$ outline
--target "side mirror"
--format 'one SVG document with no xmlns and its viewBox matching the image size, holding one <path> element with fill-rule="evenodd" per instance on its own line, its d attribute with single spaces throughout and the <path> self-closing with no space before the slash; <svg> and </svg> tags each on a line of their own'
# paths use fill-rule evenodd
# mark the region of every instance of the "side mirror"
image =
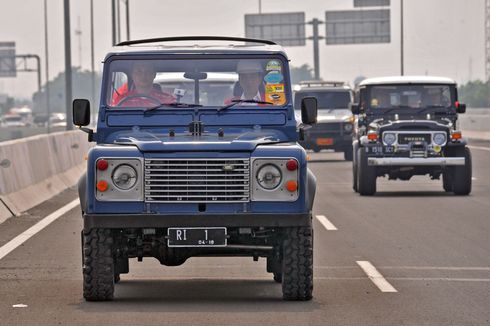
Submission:
<svg viewBox="0 0 490 326">
<path fill-rule="evenodd" d="M 314 97 L 304 97 L 301 102 L 301 118 L 303 123 L 305 124 L 309 124 L 310 125 L 316 123 L 317 119 L 317 99 Z"/>
<path fill-rule="evenodd" d="M 84 99 L 75 99 L 73 102 L 73 121 L 74 125 L 81 127 L 82 126 L 86 126 L 90 124 L 90 103 L 88 100 Z"/>
<path fill-rule="evenodd" d="M 358 103 L 349 103 L 349 107 L 352 113 L 352 114 L 357 115 L 360 113 L 360 108 Z"/>
<path fill-rule="evenodd" d="M 461 103 L 457 102 L 456 107 L 456 112 L 461 114 L 466 112 L 466 104 Z"/>
</svg>

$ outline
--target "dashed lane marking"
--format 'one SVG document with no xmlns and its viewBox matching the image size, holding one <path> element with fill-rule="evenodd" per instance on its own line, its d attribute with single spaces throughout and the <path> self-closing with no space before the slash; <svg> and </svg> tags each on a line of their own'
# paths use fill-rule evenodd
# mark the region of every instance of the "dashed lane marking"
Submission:
<svg viewBox="0 0 490 326">
<path fill-rule="evenodd" d="M 378 271 L 369 261 L 356 261 L 356 262 L 366 274 L 373 283 L 379 288 L 381 292 L 398 292 Z"/>
<path fill-rule="evenodd" d="M 476 146 L 468 146 L 468 148 L 473 149 L 488 151 L 490 151 L 490 148 L 486 147 Z"/>
<path fill-rule="evenodd" d="M 25 242 L 33 236 L 42 230 L 57 219 L 72 209 L 79 205 L 79 199 L 76 199 L 47 216 L 27 230 L 22 233 L 10 241 L 0 248 L 0 260 Z"/>
<path fill-rule="evenodd" d="M 326 229 L 330 231 L 339 230 L 325 217 L 327 216 L 321 215 L 316 215 L 317 220 L 322 224 L 325 228 Z"/>
</svg>

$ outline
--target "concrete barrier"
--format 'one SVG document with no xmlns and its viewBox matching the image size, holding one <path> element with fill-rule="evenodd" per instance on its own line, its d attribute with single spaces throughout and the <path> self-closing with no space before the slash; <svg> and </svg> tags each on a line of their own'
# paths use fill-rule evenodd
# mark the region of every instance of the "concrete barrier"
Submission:
<svg viewBox="0 0 490 326">
<path fill-rule="evenodd" d="M 75 185 L 78 179 L 85 169 L 85 157 L 91 145 L 87 142 L 87 135 L 79 131 L 70 131 L 41 135 L 0 143 L 0 222 L 7 215 L 18 215 L 22 212 L 27 210 L 58 194 L 64 190 Z"/>
</svg>

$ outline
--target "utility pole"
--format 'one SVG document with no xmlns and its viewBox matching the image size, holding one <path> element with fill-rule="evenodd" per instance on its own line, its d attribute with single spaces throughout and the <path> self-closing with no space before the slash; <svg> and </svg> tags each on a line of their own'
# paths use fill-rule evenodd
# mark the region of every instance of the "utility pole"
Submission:
<svg viewBox="0 0 490 326">
<path fill-rule="evenodd" d="M 257 13 L 262 14 L 262 0 L 258 0 L 259 4 L 258 3 L 259 7 L 259 12 Z"/>
<path fill-rule="evenodd" d="M 127 39 L 129 42 L 130 38 L 130 13 L 129 4 L 129 0 L 126 0 L 126 31 Z"/>
<path fill-rule="evenodd" d="M 121 40 L 121 36 L 120 25 L 121 27 L 120 20 L 120 0 L 116 0 L 116 27 L 117 39 L 116 44 L 120 42 Z"/>
<path fill-rule="evenodd" d="M 401 1 L 400 5 L 401 5 L 400 17 L 401 21 L 401 41 L 400 43 L 401 47 L 400 52 L 401 50 L 401 76 L 405 75 L 404 74 L 404 11 L 404 0 L 399 0 Z"/>
<path fill-rule="evenodd" d="M 111 6 L 112 22 L 112 44 L 114 47 L 117 43 L 116 34 L 116 1 L 118 0 L 112 0 Z"/>
<path fill-rule="evenodd" d="M 90 27 L 91 48 L 91 93 L 92 103 L 96 102 L 95 101 L 95 72 L 94 51 L 94 11 L 93 0 L 90 0 L 90 21 L 91 29 Z"/>
<path fill-rule="evenodd" d="M 82 33 L 80 20 L 80 16 L 78 16 L 77 19 L 77 29 L 75 30 L 75 34 L 78 38 L 78 43 L 79 61 L 79 66 L 81 70 L 82 64 L 82 44 L 81 39 Z"/>
<path fill-rule="evenodd" d="M 309 38 L 309 39 L 313 40 L 313 44 L 314 66 L 314 76 L 315 80 L 320 80 L 320 70 L 319 49 L 319 40 L 324 38 L 319 36 L 318 30 L 318 26 L 324 23 L 315 18 L 311 21 L 307 23 L 313 25 L 313 37 Z"/>
<path fill-rule="evenodd" d="M 50 98 L 49 75 L 49 61 L 48 38 L 48 27 L 47 4 L 47 0 L 44 0 L 44 15 L 45 49 L 45 68 L 46 82 L 45 86 L 46 102 L 47 125 L 47 132 L 49 135 L 50 131 Z"/>
<path fill-rule="evenodd" d="M 485 57 L 486 79 L 488 82 L 490 79 L 490 0 L 485 0 L 485 52 L 486 50 Z"/>
<path fill-rule="evenodd" d="M 70 23 L 70 15 L 69 0 L 64 0 L 64 25 L 65 47 L 65 85 L 66 115 L 67 123 L 66 130 L 73 130 L 72 115 L 72 74 L 71 51 L 71 46 Z"/>
</svg>

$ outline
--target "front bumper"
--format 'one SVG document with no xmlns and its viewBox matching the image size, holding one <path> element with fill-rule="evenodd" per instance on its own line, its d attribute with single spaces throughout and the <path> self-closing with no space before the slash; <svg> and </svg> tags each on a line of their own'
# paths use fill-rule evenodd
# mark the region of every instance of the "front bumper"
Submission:
<svg viewBox="0 0 490 326">
<path fill-rule="evenodd" d="M 465 157 L 445 157 L 423 158 L 394 157 L 380 157 L 382 158 L 368 157 L 368 165 L 371 166 L 461 166 L 465 165 Z"/>
<path fill-rule="evenodd" d="M 311 217 L 310 213 L 230 213 L 228 214 L 215 214 L 211 215 L 203 214 L 183 214 L 179 215 L 151 214 L 84 214 L 84 229 L 87 230 L 95 228 L 154 228 L 179 227 L 288 227 L 311 226 Z"/>
</svg>

